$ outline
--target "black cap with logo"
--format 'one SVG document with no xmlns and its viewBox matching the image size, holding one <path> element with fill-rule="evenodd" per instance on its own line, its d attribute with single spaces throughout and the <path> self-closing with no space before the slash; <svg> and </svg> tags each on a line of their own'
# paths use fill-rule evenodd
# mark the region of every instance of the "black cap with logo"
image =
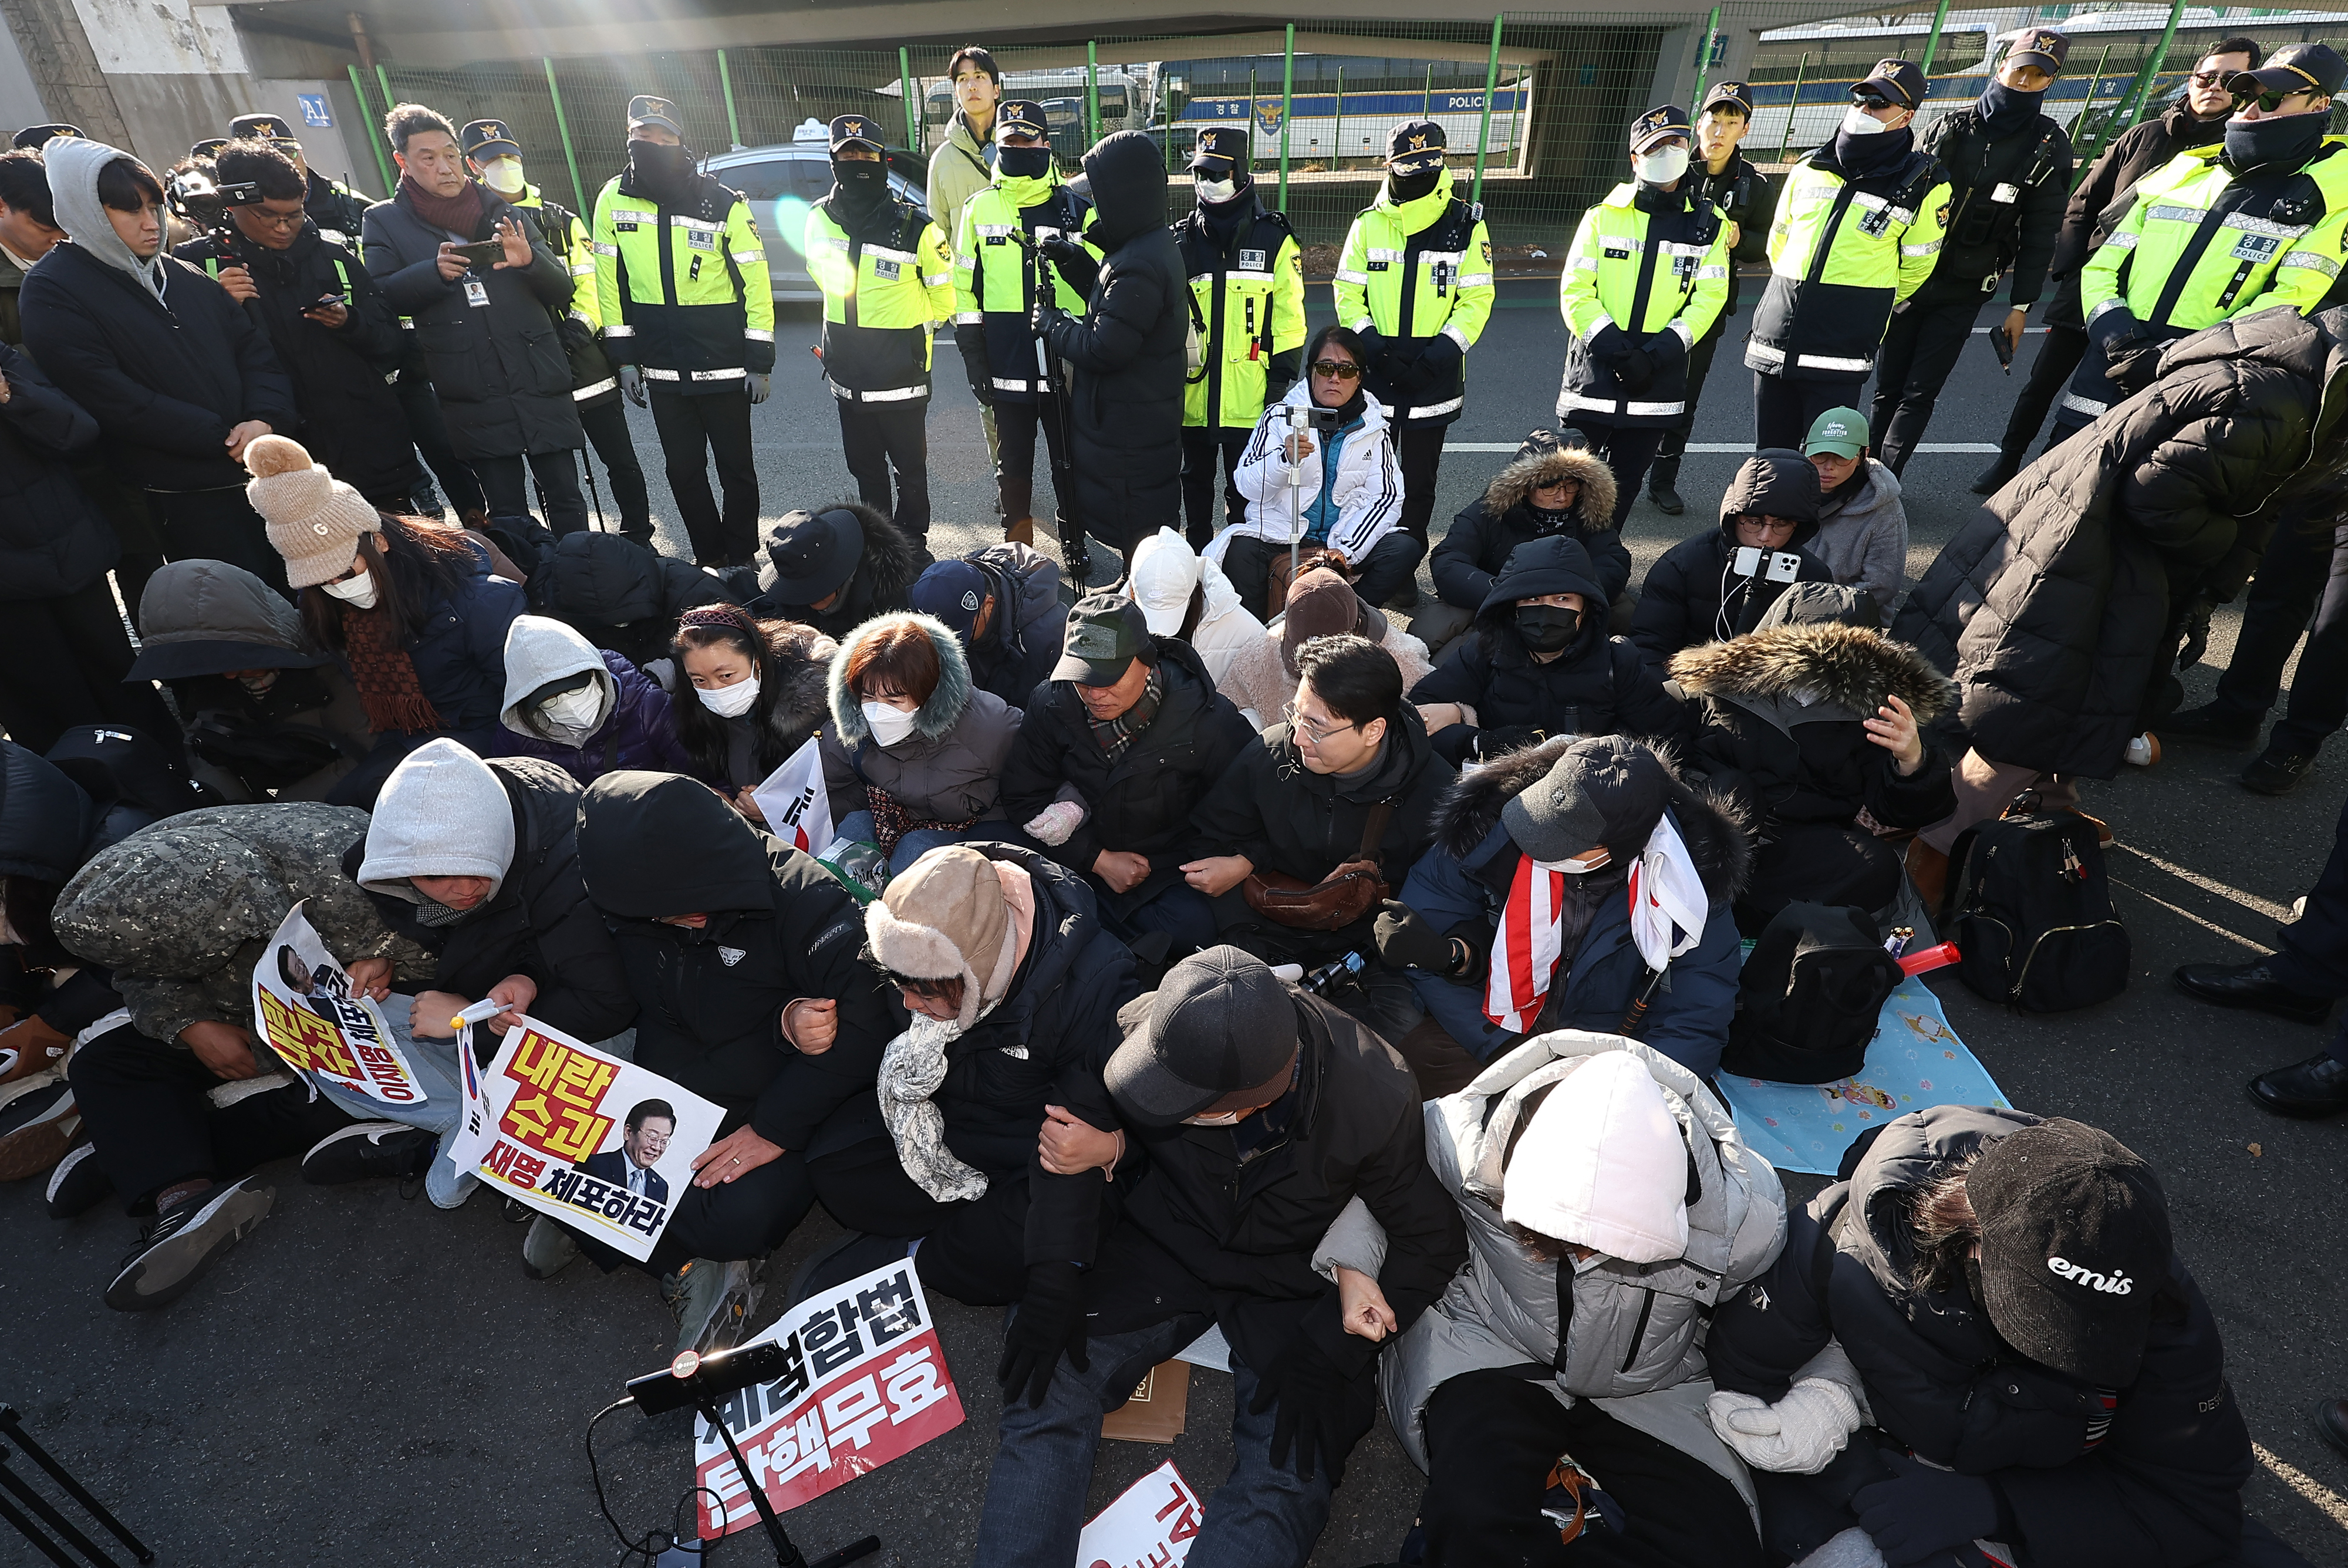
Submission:
<svg viewBox="0 0 2348 1568">
<path fill-rule="evenodd" d="M 1698 108 L 1700 114 L 1720 107 L 1733 107 L 1749 119 L 1754 111 L 1750 86 L 1742 80 L 1724 80 L 1709 87 Z"/>
<path fill-rule="evenodd" d="M 994 136 L 999 142 L 1006 134 L 1016 133 L 1048 139 L 1048 120 L 1044 106 L 1034 100 L 1006 98 L 997 104 Z"/>
<path fill-rule="evenodd" d="M 521 155 L 522 149 L 505 122 L 496 119 L 479 119 L 467 123 L 459 132 L 459 142 L 467 158 L 480 160 L 508 155 L 518 157 Z"/>
<path fill-rule="evenodd" d="M 1914 63 L 1904 59 L 1888 58 L 1878 61 L 1865 78 L 1852 86 L 1850 91 L 1854 97 L 1870 97 L 1892 107 L 1915 108 L 1922 104 L 1929 90 L 1922 70 Z"/>
<path fill-rule="evenodd" d="M 859 114 L 848 114 L 834 118 L 829 125 L 829 149 L 834 155 L 850 147 L 860 147 L 885 155 L 885 147 L 878 123 L 870 117 Z"/>
<path fill-rule="evenodd" d="M 1217 160 L 1235 166 L 1244 166 L 1251 159 L 1251 129 L 1239 126 L 1210 126 L 1200 129 L 1189 167 L 1195 170 L 1210 160 Z"/>
<path fill-rule="evenodd" d="M 1447 141 L 1445 130 L 1438 123 L 1426 119 L 1397 123 L 1389 132 L 1386 165 L 1392 173 L 1407 176 L 1438 169 L 1443 165 Z"/>
<path fill-rule="evenodd" d="M 79 128 L 61 121 L 25 127 L 15 132 L 12 139 L 12 147 L 15 150 L 39 150 L 48 140 L 57 137 L 80 138 L 83 134 Z"/>
<path fill-rule="evenodd" d="M 2311 91 L 2326 96 L 2337 93 L 2348 73 L 2348 63 L 2326 44 L 2295 44 L 2277 49 L 2260 68 L 2236 74 L 2226 82 L 2227 89 L 2238 98 L 2246 98 L 2261 92 L 2297 93 Z"/>
<path fill-rule="evenodd" d="M 193 159 L 202 160 L 211 160 L 231 139 L 226 137 L 210 137 L 200 140 L 191 146 L 189 156 Z"/>
<path fill-rule="evenodd" d="M 2005 57 L 2010 62 L 2028 60 L 2036 62 L 2051 74 L 2060 73 L 2067 56 L 2070 42 L 2065 35 L 2052 28 L 2037 27 L 2023 31 L 2013 37 Z"/>
<path fill-rule="evenodd" d="M 1136 656 L 1155 659 L 1156 647 L 1140 604 L 1118 593 L 1103 592 L 1086 595 L 1071 608 L 1065 628 L 1063 655 L 1052 670 L 1049 679 L 1095 686 L 1110 686 L 1124 677 Z"/>
<path fill-rule="evenodd" d="M 1689 116 L 1677 105 L 1666 105 L 1651 109 L 1632 121 L 1629 132 L 1629 150 L 1634 154 L 1643 152 L 1658 141 L 1675 136 L 1684 138 L 1690 134 Z"/>
<path fill-rule="evenodd" d="M 238 117 L 231 121 L 228 128 L 229 139 L 255 140 L 273 142 L 291 142 L 298 146 L 299 140 L 283 118 L 267 113 L 253 113 Z"/>
<path fill-rule="evenodd" d="M 685 133 L 681 117 L 673 100 L 652 95 L 636 95 L 630 99 L 627 110 L 627 121 L 631 128 L 641 125 L 659 127 L 669 130 L 682 139 Z"/>
</svg>

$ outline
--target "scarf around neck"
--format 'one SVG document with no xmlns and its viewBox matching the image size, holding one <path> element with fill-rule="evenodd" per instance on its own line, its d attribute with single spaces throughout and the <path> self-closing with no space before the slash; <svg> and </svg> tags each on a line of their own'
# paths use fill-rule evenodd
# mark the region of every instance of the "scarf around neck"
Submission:
<svg viewBox="0 0 2348 1568">
<path fill-rule="evenodd" d="M 483 187 L 469 178 L 455 197 L 441 197 L 427 191 L 404 173 L 399 183 L 413 210 L 427 222 L 472 242 L 479 235 L 484 213 Z"/>
<path fill-rule="evenodd" d="M 346 654 L 355 686 L 368 717 L 370 730 L 377 734 L 391 731 L 423 732 L 444 728 L 440 717 L 421 686 L 415 666 L 389 614 L 384 609 L 359 610 L 345 607 L 341 615 Z"/>
</svg>

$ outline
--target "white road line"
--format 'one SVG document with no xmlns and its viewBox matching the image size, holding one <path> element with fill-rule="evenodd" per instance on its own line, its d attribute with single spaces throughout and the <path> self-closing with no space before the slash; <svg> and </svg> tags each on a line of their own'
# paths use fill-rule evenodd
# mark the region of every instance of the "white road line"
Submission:
<svg viewBox="0 0 2348 1568">
<path fill-rule="evenodd" d="M 2116 875 L 2109 875 L 2108 880 L 2112 884 L 2142 897 L 2199 926 L 2261 954 L 2271 954 L 2273 950 L 2266 945 L 2219 925 L 2200 915 L 2161 898 Z"/>
<path fill-rule="evenodd" d="M 2117 843 L 2114 847 L 2137 856 L 2163 872 L 2272 920 L 2288 923 L 2296 918 L 2287 906 L 2228 885 L 2151 854 L 2127 843 Z"/>
<path fill-rule="evenodd" d="M 2254 1441 L 2253 1451 L 2259 1461 L 2286 1485 L 2327 1516 L 2336 1525 L 2348 1530 L 2348 1501 Z"/>
</svg>

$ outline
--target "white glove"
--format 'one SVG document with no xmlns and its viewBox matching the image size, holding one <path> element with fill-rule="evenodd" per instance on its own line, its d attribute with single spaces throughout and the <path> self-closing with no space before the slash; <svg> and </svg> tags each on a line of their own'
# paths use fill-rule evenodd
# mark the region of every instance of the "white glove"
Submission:
<svg viewBox="0 0 2348 1568">
<path fill-rule="evenodd" d="M 1842 1449 L 1861 1422 L 1858 1404 L 1846 1388 L 1824 1377 L 1806 1377 L 1797 1380 L 1774 1406 L 1753 1396 L 1723 1390 L 1714 1392 L 1707 1400 L 1707 1411 L 1717 1436 L 1756 1469 L 1780 1473 L 1817 1474 Z"/>
<path fill-rule="evenodd" d="M 1796 1568 L 1884 1568 L 1884 1559 L 1867 1532 L 1856 1526 L 1838 1533 L 1801 1560 Z"/>
<path fill-rule="evenodd" d="M 1024 830 L 1040 842 L 1055 848 L 1064 844 L 1085 820 L 1087 813 L 1084 806 L 1076 801 L 1056 799 L 1024 826 Z"/>
</svg>

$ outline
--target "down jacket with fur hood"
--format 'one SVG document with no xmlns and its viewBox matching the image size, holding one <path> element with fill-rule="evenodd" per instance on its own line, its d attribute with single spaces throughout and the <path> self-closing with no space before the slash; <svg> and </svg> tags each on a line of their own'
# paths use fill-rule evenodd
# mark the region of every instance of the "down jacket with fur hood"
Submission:
<svg viewBox="0 0 2348 1568">
<path fill-rule="evenodd" d="M 839 649 L 832 638 L 798 623 L 767 621 L 770 662 L 782 670 L 771 698 L 764 688 L 748 713 L 730 717 L 719 716 L 704 707 L 681 669 L 673 676 L 672 715 L 692 715 L 678 722 L 680 735 L 698 775 L 722 783 L 730 795 L 757 786 L 817 732 L 829 718 L 827 692 L 829 666 Z"/>
<path fill-rule="evenodd" d="M 1001 821 L 1000 778 L 1025 714 L 992 693 L 974 689 L 959 638 L 934 618 L 908 612 L 880 618 L 858 628 L 842 642 L 829 666 L 827 689 L 831 723 L 819 734 L 828 790 L 835 821 L 869 807 L 868 789 L 882 791 L 919 822 Z M 892 747 L 882 747 L 874 738 L 857 696 L 848 689 L 846 671 L 857 650 L 886 628 L 908 620 L 921 626 L 935 645 L 941 671 L 936 687 L 915 712 L 912 733 Z"/>
<path fill-rule="evenodd" d="M 2231 599 L 2262 554 L 2271 521 L 2260 510 L 2336 431 L 2348 390 L 2348 306 L 2305 318 L 2281 306 L 2210 326 L 2171 344 L 2161 356 L 2161 378 L 2032 464 L 1982 507 L 1946 546 L 1896 617 L 1893 630 L 1957 681 L 1957 723 L 1974 749 L 1997 761 L 2103 779 L 2119 770 L 2128 739 L 2143 730 L 2148 689 L 2166 679 L 2194 598 Z"/>
<path fill-rule="evenodd" d="M 1619 531 L 1610 523 L 1618 490 L 1613 475 L 1606 462 L 1587 450 L 1563 447 L 1551 431 L 1542 430 L 1496 475 L 1481 499 L 1457 514 L 1446 536 L 1434 547 L 1429 564 L 1439 601 L 1474 614 L 1480 608 L 1502 566 L 1518 545 L 1561 532 L 1576 538 L 1589 553 L 1609 603 L 1622 600 L 1633 566 Z M 1562 514 L 1544 514 L 1532 508 L 1532 490 L 1568 479 L 1577 481 L 1581 489 L 1574 506 Z"/>
<path fill-rule="evenodd" d="M 1862 808 L 1884 826 L 1913 829 L 1941 820 L 1955 808 L 1946 763 L 1925 734 L 1925 758 L 1911 775 L 1901 777 L 1890 753 L 1870 741 L 1861 725 L 1893 694 L 1910 707 L 1922 731 L 1952 703 L 1954 687 L 1917 652 L 1861 623 L 1873 608 L 1868 597 L 1838 585 L 1797 584 L 1774 605 L 1759 629 L 1737 638 L 1684 650 L 1671 660 L 1670 675 L 1691 701 L 1695 727 L 1694 766 L 1704 771 L 1765 837 L 1776 823 L 1851 822 Z"/>
<path fill-rule="evenodd" d="M 1521 854 L 1500 817 L 1507 802 L 1544 778 L 1577 737 L 1560 737 L 1464 773 L 1438 804 L 1433 822 L 1435 843 L 1416 864 L 1398 897 L 1438 932 L 1466 940 L 1477 956 L 1459 981 L 1409 970 L 1421 1006 L 1470 1054 L 1486 1061 L 1518 1038 L 1485 1016 L 1487 961 Z M 1672 962 L 1652 996 L 1642 1040 L 1700 1076 L 1715 1071 L 1736 1004 L 1741 940 L 1728 907 L 1744 884 L 1750 863 L 1749 834 L 1732 800 L 1691 784 L 1664 758 L 1671 774 L 1663 810 L 1677 828 L 1707 894 L 1711 913 L 1697 945 Z M 1646 989 L 1649 972 L 1632 940 L 1626 876 L 1635 856 L 1620 856 L 1612 868 L 1582 881 L 1598 903 L 1578 944 L 1551 984 L 1539 1026 L 1616 1032 L 1634 998 Z"/>
<path fill-rule="evenodd" d="M 1426 1468 L 1424 1410 L 1441 1384 L 1471 1371 L 1509 1368 L 1542 1383 L 1560 1403 L 1591 1398 L 1611 1416 L 1708 1465 L 1756 1502 L 1745 1465 L 1716 1438 L 1704 1411 L 1712 1389 L 1702 1343 L 1714 1309 L 1776 1261 L 1787 1233 L 1786 1200 L 1776 1170 L 1745 1145 L 1729 1113 L 1692 1072 L 1645 1045 L 1619 1036 L 1567 1029 L 1529 1038 L 1488 1067 L 1467 1088 L 1425 1104 L 1427 1160 L 1466 1221 L 1470 1257 L 1440 1299 L 1381 1361 L 1381 1385 L 1391 1423 L 1412 1460 Z M 1535 1258 L 1504 1226 L 1501 1212 L 1516 1141 L 1543 1103 L 1595 1061 L 1627 1053 L 1652 1077 L 1681 1133 L 1678 1150 L 1643 1148 L 1634 1130 L 1608 1124 L 1596 1141 L 1570 1151 L 1564 1183 L 1594 1229 L 1643 1173 L 1684 1201 L 1688 1242 L 1677 1258 L 1658 1263 L 1602 1257 L 1588 1271 L 1570 1271 L 1570 1301 L 1560 1301 L 1560 1265 Z M 1385 1250 L 1384 1232 L 1357 1199 L 1332 1227 L 1315 1254 L 1315 1267 L 1348 1266 L 1375 1277 Z"/>
<path fill-rule="evenodd" d="M 1799 451 L 1768 449 L 1746 460 L 1723 494 L 1716 528 L 1683 539 L 1654 563 L 1644 581 L 1630 634 L 1660 677 L 1673 655 L 1684 648 L 1751 631 L 1789 581 L 1832 583 L 1832 571 L 1806 548 L 1818 533 L 1820 500 L 1817 470 Z M 1734 575 L 1737 517 L 1746 513 L 1796 520 L 1797 527 L 1779 553 L 1793 553 L 1798 564 L 1792 579 L 1769 577 L 1766 562 L 1751 578 Z"/>
</svg>

